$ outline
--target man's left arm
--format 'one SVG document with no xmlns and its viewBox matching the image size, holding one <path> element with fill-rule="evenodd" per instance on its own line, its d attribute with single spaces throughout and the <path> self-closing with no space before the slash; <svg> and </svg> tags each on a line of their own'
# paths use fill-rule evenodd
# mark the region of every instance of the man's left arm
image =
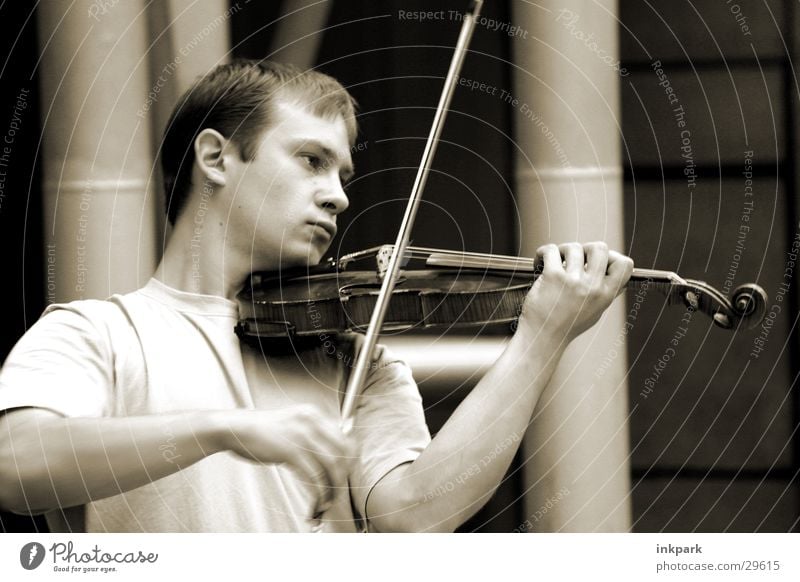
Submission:
<svg viewBox="0 0 800 582">
<path fill-rule="evenodd" d="M 546 268 L 526 299 L 518 329 L 501 357 L 459 406 L 436 436 L 415 461 L 398 466 L 382 478 L 368 496 L 367 514 L 372 527 L 380 531 L 453 531 L 482 507 L 493 494 L 506 473 L 527 428 L 539 398 L 569 342 L 594 324 L 624 286 L 631 274 L 633 263 L 627 257 L 611 252 L 601 243 L 573 244 L 559 246 L 549 245 L 540 249 Z"/>
</svg>

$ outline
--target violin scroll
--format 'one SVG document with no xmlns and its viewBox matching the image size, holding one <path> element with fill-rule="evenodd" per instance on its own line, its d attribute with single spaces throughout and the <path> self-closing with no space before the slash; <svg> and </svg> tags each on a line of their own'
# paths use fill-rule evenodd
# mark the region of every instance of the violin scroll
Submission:
<svg viewBox="0 0 800 582">
<path fill-rule="evenodd" d="M 677 287 L 685 305 L 692 310 L 697 310 L 709 315 L 717 326 L 726 329 L 734 329 L 740 327 L 746 330 L 755 328 L 762 322 L 766 312 L 768 297 L 763 288 L 755 284 L 747 284 L 737 287 L 732 294 L 730 299 L 719 291 L 702 281 L 686 280 L 685 284 Z"/>
<path fill-rule="evenodd" d="M 758 326 L 763 320 L 766 314 L 767 308 L 768 297 L 764 289 L 755 284 L 747 284 L 739 286 L 735 289 L 732 295 L 732 304 L 735 311 L 745 329 L 752 329 Z"/>
</svg>

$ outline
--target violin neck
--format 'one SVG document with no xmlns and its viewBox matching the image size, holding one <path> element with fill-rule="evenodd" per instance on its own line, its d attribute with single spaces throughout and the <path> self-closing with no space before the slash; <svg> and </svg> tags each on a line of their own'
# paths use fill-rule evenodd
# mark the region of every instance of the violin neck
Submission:
<svg viewBox="0 0 800 582">
<path fill-rule="evenodd" d="M 425 265 L 431 267 L 446 267 L 466 269 L 472 268 L 485 270 L 504 271 L 532 274 L 534 279 L 540 275 L 543 267 L 541 260 L 523 257 L 474 253 L 464 253 L 411 247 L 410 251 L 418 253 L 429 252 Z M 634 268 L 632 275 L 627 286 L 636 288 L 646 285 L 660 284 L 669 287 L 685 287 L 689 282 L 672 271 L 641 268 Z"/>
<path fill-rule="evenodd" d="M 541 259 L 503 255 L 456 251 L 421 247 L 409 246 L 404 253 L 403 264 L 410 267 L 414 262 L 422 268 L 449 268 L 461 270 L 473 270 L 513 273 L 517 275 L 530 274 L 534 280 L 540 275 L 543 267 Z M 671 302 L 680 302 L 686 289 L 704 283 L 685 279 L 675 272 L 643 268 L 635 268 L 627 284 L 627 288 L 645 288 L 657 290 L 668 297 Z M 367 267 L 376 269 L 378 276 L 383 276 L 394 247 L 390 245 L 383 245 L 341 257 L 337 262 L 340 269 L 348 269 L 353 265 L 367 262 Z"/>
</svg>

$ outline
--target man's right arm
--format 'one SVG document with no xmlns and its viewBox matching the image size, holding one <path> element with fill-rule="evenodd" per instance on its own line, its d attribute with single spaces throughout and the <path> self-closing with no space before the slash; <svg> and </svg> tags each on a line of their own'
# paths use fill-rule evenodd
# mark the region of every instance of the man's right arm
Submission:
<svg viewBox="0 0 800 582">
<path fill-rule="evenodd" d="M 20 408 L 0 415 L 0 507 L 18 513 L 39 513 L 57 508 L 79 505 L 134 489 L 176 472 L 218 452 L 231 451 L 249 460 L 262 463 L 288 463 L 299 472 L 303 481 L 316 482 L 320 488 L 320 497 L 328 497 L 347 488 L 348 463 L 341 461 L 353 456 L 350 445 L 334 422 L 321 422 L 321 413 L 312 407 L 299 406 L 277 412 L 249 410 L 202 411 L 131 417 L 66 417 L 43 408 Z"/>
</svg>

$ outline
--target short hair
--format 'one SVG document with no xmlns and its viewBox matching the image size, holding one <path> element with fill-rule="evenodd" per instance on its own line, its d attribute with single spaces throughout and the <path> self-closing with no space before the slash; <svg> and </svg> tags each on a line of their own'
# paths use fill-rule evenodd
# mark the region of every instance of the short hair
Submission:
<svg viewBox="0 0 800 582">
<path fill-rule="evenodd" d="M 334 118 L 341 115 L 345 122 L 351 147 L 355 141 L 357 133 L 355 114 L 357 102 L 334 78 L 317 71 L 302 71 L 294 66 L 267 61 L 238 59 L 228 64 L 220 65 L 196 82 L 180 99 L 169 119 L 161 146 L 161 160 L 166 198 L 166 212 L 170 223 L 174 223 L 185 205 L 191 189 L 191 177 L 195 159 L 194 144 L 197 135 L 205 128 L 215 129 L 238 146 L 242 161 L 251 161 L 255 156 L 260 137 L 272 121 L 272 105 L 277 97 L 307 106 L 313 114 L 327 118 Z"/>
</svg>

